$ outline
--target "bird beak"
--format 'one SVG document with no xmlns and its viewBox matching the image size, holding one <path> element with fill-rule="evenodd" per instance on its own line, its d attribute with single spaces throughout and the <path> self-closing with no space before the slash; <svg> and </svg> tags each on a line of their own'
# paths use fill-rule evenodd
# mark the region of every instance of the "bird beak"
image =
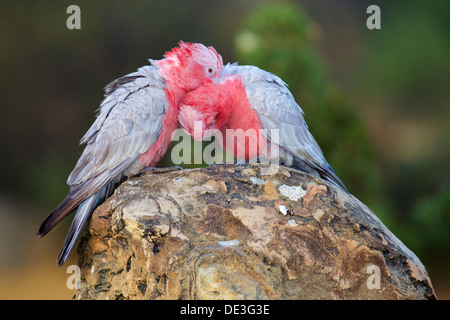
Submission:
<svg viewBox="0 0 450 320">
<path fill-rule="evenodd" d="M 195 120 L 193 123 L 193 129 L 192 127 L 189 129 L 191 137 L 196 141 L 200 141 L 203 140 L 206 127 L 205 123 L 201 120 Z"/>
</svg>

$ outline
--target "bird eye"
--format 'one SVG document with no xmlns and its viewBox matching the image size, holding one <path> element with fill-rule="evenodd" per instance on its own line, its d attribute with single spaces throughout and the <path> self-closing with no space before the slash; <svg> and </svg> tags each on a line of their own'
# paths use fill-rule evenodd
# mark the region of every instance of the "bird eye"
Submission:
<svg viewBox="0 0 450 320">
<path fill-rule="evenodd" d="M 208 76 L 213 76 L 215 72 L 214 68 L 210 67 L 206 67 L 205 69 Z"/>
</svg>

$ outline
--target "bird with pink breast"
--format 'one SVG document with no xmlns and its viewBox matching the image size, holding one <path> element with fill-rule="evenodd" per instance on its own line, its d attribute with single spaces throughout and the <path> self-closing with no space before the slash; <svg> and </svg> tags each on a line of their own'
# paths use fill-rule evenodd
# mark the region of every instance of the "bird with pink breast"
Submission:
<svg viewBox="0 0 450 320">
<path fill-rule="evenodd" d="M 180 42 L 178 46 L 167 52 L 161 60 L 149 60 L 150 64 L 115 80 L 105 87 L 105 95 L 94 122 L 80 141 L 86 147 L 68 178 L 69 191 L 66 197 L 41 225 L 37 234 L 42 237 L 55 227 L 61 220 L 76 210 L 75 214 L 57 261 L 59 267 L 65 262 L 84 226 L 96 208 L 107 199 L 124 179 L 135 176 L 147 167 L 155 167 L 167 151 L 171 142 L 172 133 L 180 127 L 195 139 L 200 140 L 216 132 L 223 149 L 234 155 L 237 160 L 243 159 L 247 161 L 264 157 L 320 177 L 347 191 L 345 187 L 323 155 L 322 151 L 308 129 L 301 109 L 283 81 L 278 77 L 255 66 L 223 65 L 222 58 L 213 47 L 207 47 L 201 44 Z"/>
</svg>

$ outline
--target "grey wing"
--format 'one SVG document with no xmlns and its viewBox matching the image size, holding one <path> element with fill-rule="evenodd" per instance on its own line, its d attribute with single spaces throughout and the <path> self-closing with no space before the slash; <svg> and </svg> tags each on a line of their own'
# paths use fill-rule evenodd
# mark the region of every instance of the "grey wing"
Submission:
<svg viewBox="0 0 450 320">
<path fill-rule="evenodd" d="M 119 174 L 131 166 L 141 154 L 146 152 L 157 140 L 161 132 L 163 118 L 168 108 L 168 102 L 165 95 L 165 83 L 155 66 L 145 66 L 135 72 L 116 80 L 105 88 L 106 93 L 95 122 L 80 141 L 87 144 L 84 151 L 68 179 L 67 183 L 72 186 L 82 184 L 89 180 L 96 185 L 101 185 L 110 178 Z"/>
<path fill-rule="evenodd" d="M 270 73 L 253 66 L 247 66 L 227 65 L 223 68 L 221 76 L 225 78 L 229 75 L 237 75 L 241 77 L 249 101 L 254 110 L 258 113 L 262 127 L 267 130 L 268 137 L 272 142 L 276 142 L 285 153 L 280 155 L 287 165 L 293 165 L 303 170 L 307 171 L 312 168 L 316 171 L 324 178 L 336 184 L 346 190 L 345 186 L 335 174 L 333 169 L 326 160 L 321 149 L 309 130 L 304 118 L 304 114 L 301 108 L 296 102 L 294 98 L 284 82 L 278 77 Z M 271 129 L 278 129 L 278 141 L 274 141 L 272 134 Z"/>
<path fill-rule="evenodd" d="M 58 266 L 62 265 L 68 256 L 87 221 L 96 207 L 110 195 L 119 181 L 131 168 L 135 169 L 140 154 L 145 153 L 158 138 L 162 129 L 163 118 L 168 108 L 168 102 L 165 97 L 164 82 L 154 66 L 146 66 L 133 73 L 116 80 L 106 87 L 106 97 L 102 103 L 96 120 L 81 141 L 86 147 L 75 167 L 67 180 L 70 187 L 68 195 L 58 207 L 44 221 L 37 232 L 38 236 L 44 236 L 74 209 L 78 208 L 58 259 Z"/>
<path fill-rule="evenodd" d="M 47 233 L 66 216 L 77 207 L 81 206 L 81 211 L 77 213 L 72 224 L 76 229 L 71 228 L 61 256 L 62 262 L 72 247 L 74 241 L 93 209 L 108 196 L 122 177 L 133 170 L 137 171 L 136 164 L 140 165 L 138 158 L 141 154 L 146 152 L 157 140 L 161 132 L 163 119 L 168 107 L 168 102 L 165 95 L 164 82 L 156 68 L 152 66 L 146 66 L 133 73 L 116 80 L 106 87 L 106 97 L 102 103 L 96 120 L 80 142 L 86 144 L 85 149 L 69 177 L 67 183 L 71 186 L 68 195 L 58 207 L 42 224 L 38 231 L 38 235 L 42 236 Z"/>
</svg>

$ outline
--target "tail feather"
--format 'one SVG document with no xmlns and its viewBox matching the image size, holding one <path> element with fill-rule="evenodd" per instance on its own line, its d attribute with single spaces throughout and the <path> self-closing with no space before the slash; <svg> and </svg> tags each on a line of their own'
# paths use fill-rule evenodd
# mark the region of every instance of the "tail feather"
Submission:
<svg viewBox="0 0 450 320">
<path fill-rule="evenodd" d="M 96 193 L 90 196 L 81 203 L 78 208 L 69 230 L 62 248 L 57 260 L 58 266 L 62 266 L 65 261 L 73 248 L 79 236 L 82 231 L 84 226 L 91 216 L 93 212 L 105 199 L 111 195 L 116 185 L 116 181 L 113 180 L 101 189 Z"/>
<path fill-rule="evenodd" d="M 84 226 L 98 205 L 100 205 L 105 199 L 111 195 L 117 185 L 120 181 L 121 176 L 119 175 L 104 184 L 103 180 L 97 179 L 88 181 L 78 186 L 72 186 L 67 196 L 64 200 L 44 221 L 39 228 L 36 234 L 41 237 L 45 235 L 51 230 L 65 217 L 78 207 L 62 249 L 57 261 L 59 267 L 65 262 Z M 98 187 L 99 184 L 103 184 L 103 187 Z"/>
<path fill-rule="evenodd" d="M 334 171 L 325 170 L 318 173 L 324 178 L 324 179 L 334 184 L 342 189 L 348 193 L 348 190 L 344 184 L 337 176 L 334 172 Z"/>
<path fill-rule="evenodd" d="M 327 162 L 326 166 L 317 164 L 307 160 L 303 160 L 295 158 L 294 157 L 293 166 L 303 171 L 305 171 L 305 165 L 306 165 L 316 171 L 323 179 L 328 181 L 332 183 L 340 188 L 345 191 L 348 192 L 348 190 L 342 181 L 338 178 L 333 169 Z"/>
<path fill-rule="evenodd" d="M 58 266 L 60 266 L 65 262 L 85 224 L 92 214 L 98 204 L 99 200 L 98 193 L 93 195 L 92 195 L 82 202 L 79 206 L 76 213 L 71 225 L 60 253 L 57 260 Z"/>
<path fill-rule="evenodd" d="M 58 223 L 75 209 L 84 200 L 86 196 L 83 197 L 76 192 L 69 192 L 68 196 L 64 199 L 62 203 L 46 218 L 39 228 L 36 234 L 41 237 L 45 236 L 48 232 L 52 230 Z"/>
</svg>

